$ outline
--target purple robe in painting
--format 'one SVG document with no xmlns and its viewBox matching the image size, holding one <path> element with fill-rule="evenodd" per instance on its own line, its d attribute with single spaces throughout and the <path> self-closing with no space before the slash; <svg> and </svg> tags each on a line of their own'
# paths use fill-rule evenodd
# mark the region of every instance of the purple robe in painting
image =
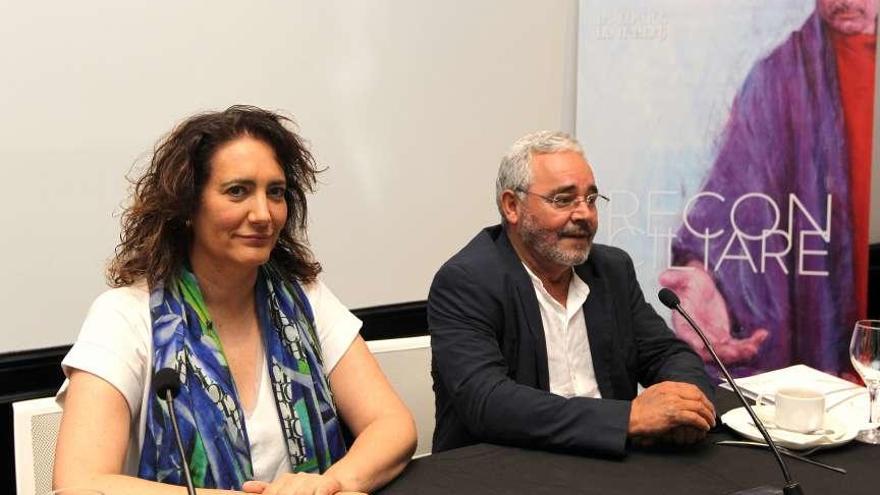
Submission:
<svg viewBox="0 0 880 495">
<path fill-rule="evenodd" d="M 848 344 L 856 312 L 853 290 L 853 265 L 848 183 L 848 163 L 833 47 L 817 13 L 752 70 L 736 98 L 713 165 L 701 190 L 718 193 L 726 199 L 723 203 L 715 198 L 697 201 L 689 213 L 689 222 L 697 231 L 725 229 L 725 233 L 708 243 L 708 268 L 726 300 L 731 317 L 732 334 L 736 337 L 748 336 L 755 328 L 765 328 L 771 333 L 756 356 L 748 362 L 734 364 L 733 370 L 740 376 L 801 363 L 836 374 L 848 368 Z M 799 207 L 795 207 L 790 252 L 782 259 L 788 271 L 786 275 L 775 259 L 766 259 L 765 273 L 761 273 L 761 240 L 743 240 L 759 273 L 744 259 L 726 259 L 715 272 L 732 232 L 730 214 L 733 203 L 743 195 L 755 192 L 766 194 L 779 208 L 779 230 L 788 230 L 790 194 L 794 194 L 823 230 L 830 217 L 830 243 L 815 235 L 807 235 L 802 244 L 799 232 L 817 230 Z M 766 200 L 752 197 L 737 208 L 736 221 L 742 231 L 757 236 L 777 218 Z M 673 261 L 677 266 L 691 260 L 704 261 L 705 241 L 682 226 L 673 244 Z M 779 235 L 767 238 L 765 252 L 784 252 L 787 240 Z M 798 274 L 798 253 L 805 251 L 804 270 L 816 272 L 827 271 L 828 276 Z M 737 241 L 727 250 L 727 257 L 745 254 L 741 243 Z M 830 193 L 832 215 L 828 216 L 827 200 Z M 816 255 L 808 251 L 827 251 L 827 255 Z"/>
</svg>

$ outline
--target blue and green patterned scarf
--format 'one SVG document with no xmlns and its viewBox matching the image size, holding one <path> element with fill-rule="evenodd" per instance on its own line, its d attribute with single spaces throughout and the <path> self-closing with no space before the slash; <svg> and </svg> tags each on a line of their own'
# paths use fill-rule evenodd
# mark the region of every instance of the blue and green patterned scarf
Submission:
<svg viewBox="0 0 880 495">
<path fill-rule="evenodd" d="M 178 485 L 185 483 L 182 468 L 190 469 L 195 486 L 239 490 L 244 482 L 254 478 L 244 415 L 219 338 L 213 327 L 195 276 L 189 270 L 183 270 L 179 278 L 151 289 L 150 304 L 153 333 L 153 371 L 169 366 L 179 372 L 182 386 L 174 405 L 187 458 L 182 463 L 175 444 L 167 405 L 151 393 L 146 410 L 146 430 L 140 460 L 138 477 Z M 286 283 L 267 266 L 260 270 L 255 290 L 257 315 L 262 332 L 268 370 L 291 465 L 295 472 L 323 472 L 344 455 L 346 448 L 323 365 L 311 308 L 300 286 L 296 282 Z"/>
</svg>

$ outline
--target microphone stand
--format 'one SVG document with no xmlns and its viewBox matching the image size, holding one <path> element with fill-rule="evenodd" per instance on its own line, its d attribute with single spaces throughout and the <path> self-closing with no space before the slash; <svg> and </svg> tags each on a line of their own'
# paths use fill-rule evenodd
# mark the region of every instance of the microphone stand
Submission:
<svg viewBox="0 0 880 495">
<path fill-rule="evenodd" d="M 168 408 L 177 447 L 181 460 L 183 473 L 188 495 L 197 495 L 193 484 L 189 467 L 187 463 L 186 455 L 178 425 L 175 411 L 173 403 L 174 398 L 178 395 L 181 387 L 181 382 L 177 371 L 172 368 L 165 368 L 159 370 L 153 376 L 153 388 L 159 399 L 165 401 Z"/>
<path fill-rule="evenodd" d="M 770 436 L 762 422 L 758 417 L 734 381 L 707 338 L 690 316 L 681 306 L 679 299 L 675 293 L 668 289 L 662 289 L 660 298 L 662 303 L 681 314 L 698 335 L 722 372 L 725 378 L 750 416 L 772 452 L 783 473 L 785 484 L 782 491 L 783 495 L 803 495 L 804 493 L 799 483 L 792 479 L 787 466 L 783 460 L 777 446 Z M 779 494 L 778 489 L 767 487 L 760 487 L 736 493 L 740 493 L 752 495 L 762 495 Z M 664 290 L 675 297 L 667 299 L 663 295 Z"/>
<path fill-rule="evenodd" d="M 182 470 L 184 474 L 185 481 L 188 495 L 196 495 L 189 468 L 186 461 L 185 452 L 182 442 L 180 433 L 176 418 L 176 414 L 173 405 L 173 397 L 171 389 L 166 389 L 164 399 L 168 405 L 175 438 L 178 449 L 181 456 L 181 462 L 183 463 Z"/>
</svg>

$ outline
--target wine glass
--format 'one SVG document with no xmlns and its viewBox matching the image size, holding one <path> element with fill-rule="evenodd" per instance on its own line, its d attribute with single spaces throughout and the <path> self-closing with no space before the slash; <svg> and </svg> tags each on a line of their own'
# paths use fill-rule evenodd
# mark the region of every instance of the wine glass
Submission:
<svg viewBox="0 0 880 495">
<path fill-rule="evenodd" d="M 850 346 L 850 355 L 853 366 L 865 382 L 869 395 L 868 425 L 866 429 L 861 430 L 855 438 L 862 442 L 872 444 L 880 444 L 880 421 L 876 408 L 880 386 L 880 320 L 861 320 L 856 322 Z"/>
</svg>

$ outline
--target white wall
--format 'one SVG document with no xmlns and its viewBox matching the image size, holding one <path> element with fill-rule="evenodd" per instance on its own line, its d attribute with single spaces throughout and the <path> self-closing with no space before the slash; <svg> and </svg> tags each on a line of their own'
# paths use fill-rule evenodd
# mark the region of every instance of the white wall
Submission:
<svg viewBox="0 0 880 495">
<path fill-rule="evenodd" d="M 7 183 L 0 200 L 0 304 L 4 317 L 0 353 L 72 343 L 91 300 L 104 288 L 102 271 L 117 241 L 120 206 L 126 197 L 125 173 L 148 156 L 153 144 L 179 120 L 198 111 L 246 103 L 287 111 L 295 118 L 321 164 L 330 167 L 317 194 L 310 199 L 311 241 L 325 269 L 325 281 L 347 305 L 354 308 L 424 299 L 435 269 L 484 225 L 496 222 L 492 183 L 501 153 L 520 135 L 542 127 L 573 131 L 576 1 L 487 0 L 209 1 L 86 0 L 48 3 L 0 0 L 0 109 L 0 163 Z"/>
</svg>

